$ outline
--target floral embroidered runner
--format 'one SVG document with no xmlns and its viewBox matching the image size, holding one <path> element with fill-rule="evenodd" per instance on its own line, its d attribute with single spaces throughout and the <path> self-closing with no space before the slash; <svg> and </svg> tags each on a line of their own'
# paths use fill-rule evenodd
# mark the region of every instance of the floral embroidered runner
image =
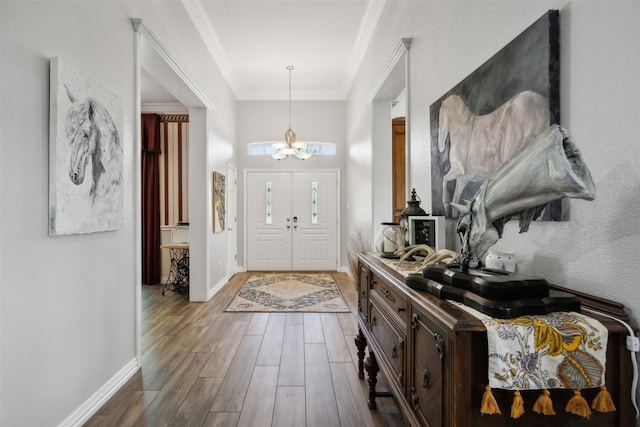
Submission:
<svg viewBox="0 0 640 427">
<path fill-rule="evenodd" d="M 604 386 L 608 332 L 605 326 L 596 319 L 574 312 L 556 312 L 545 315 L 523 316 L 511 319 L 502 319 L 492 318 L 471 308 L 458 304 L 481 320 L 487 330 L 488 348 L 488 367 L 489 385 L 493 388 L 512 390 L 532 390 L 562 388 L 571 389 L 593 388 Z"/>
</svg>

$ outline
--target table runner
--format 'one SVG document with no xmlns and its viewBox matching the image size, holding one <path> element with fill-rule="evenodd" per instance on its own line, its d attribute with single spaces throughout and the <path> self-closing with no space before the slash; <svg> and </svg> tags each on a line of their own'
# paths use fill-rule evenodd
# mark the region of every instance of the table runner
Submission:
<svg viewBox="0 0 640 427">
<path fill-rule="evenodd" d="M 501 413 L 489 390 L 496 388 L 515 391 L 511 414 L 514 419 L 525 413 L 520 390 L 542 390 L 543 392 L 533 407 L 533 411 L 547 415 L 555 414 L 548 389 L 574 389 L 574 395 L 566 405 L 565 410 L 588 418 L 591 412 L 588 405 L 580 393 L 580 389 L 601 387 L 601 391 L 592 402 L 591 409 L 603 412 L 615 411 L 615 407 L 605 387 L 605 372 L 608 331 L 604 325 L 594 318 L 575 312 L 556 312 L 545 315 L 523 316 L 511 319 L 501 319 L 493 318 L 463 304 L 452 302 L 481 320 L 487 331 L 488 353 L 488 382 L 481 409 L 482 414 Z"/>
</svg>

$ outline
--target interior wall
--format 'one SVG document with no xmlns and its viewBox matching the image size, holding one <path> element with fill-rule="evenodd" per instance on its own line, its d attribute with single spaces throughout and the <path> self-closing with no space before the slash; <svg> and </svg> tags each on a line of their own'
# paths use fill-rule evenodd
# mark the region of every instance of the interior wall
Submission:
<svg viewBox="0 0 640 427">
<path fill-rule="evenodd" d="M 1 90 L 3 107 L 2 132 L 1 208 L 2 212 L 2 305 L 0 312 L 2 318 L 1 393 L 2 416 L 0 424 L 17 426 L 58 424 L 77 408 L 82 402 L 135 357 L 135 239 L 132 178 L 135 167 L 133 161 L 133 39 L 131 26 L 122 10 L 105 3 L 70 3 L 64 6 L 50 2 L 1 2 L 2 57 Z M 48 236 L 49 57 L 58 56 L 69 66 L 95 79 L 122 100 L 124 118 L 121 139 L 124 150 L 124 218 L 122 228 L 117 231 L 52 237 Z M 71 20 L 74 26 L 62 24 Z"/>
<path fill-rule="evenodd" d="M 284 135 L 289 123 L 289 110 L 287 101 L 239 101 L 238 106 L 238 161 L 241 168 L 238 172 L 238 203 L 242 204 L 244 196 L 244 171 L 249 170 L 299 171 L 331 169 L 343 171 L 347 166 L 345 159 L 345 101 L 293 101 L 291 123 L 299 141 L 331 142 L 336 144 L 336 156 L 312 156 L 305 161 L 291 158 L 278 161 L 269 156 L 247 155 L 247 144 L 251 142 L 284 141 Z M 239 226 L 238 231 L 238 262 L 243 263 L 245 258 L 244 241 L 244 226 Z M 345 221 L 341 221 L 342 250 L 340 266 L 346 266 L 345 236 L 349 234 L 345 230 Z M 345 191 L 341 191 L 341 209 L 340 218 L 343 217 L 346 202 Z M 238 224 L 244 224 L 244 210 L 238 209 Z M 247 267 L 240 265 L 240 270 Z"/>
<path fill-rule="evenodd" d="M 15 426 L 58 425 L 72 418 L 126 368 L 136 364 L 136 289 L 141 284 L 136 266 L 135 184 L 139 170 L 139 157 L 135 150 L 135 106 L 134 34 L 130 18 L 142 18 L 173 55 L 184 71 L 216 107 L 201 113 L 199 119 L 204 123 L 198 173 L 202 178 L 189 189 L 197 195 L 198 204 L 190 204 L 190 220 L 198 219 L 202 224 L 197 231 L 206 236 L 199 254 L 207 272 L 197 278 L 210 286 L 209 290 L 227 277 L 226 237 L 224 233 L 213 234 L 210 218 L 211 192 L 211 173 L 215 170 L 226 171 L 227 164 L 234 162 L 236 101 L 192 26 L 180 2 L 162 2 L 162 8 L 157 3 L 113 1 L 84 2 L 70 1 L 29 1 L 0 1 L 1 58 L 0 79 L 2 120 L 0 154 L 0 254 L 0 417 L 0 425 Z M 94 79 L 122 99 L 124 122 L 121 138 L 124 149 L 124 226 L 117 231 L 56 237 L 48 237 L 49 58 L 57 55 L 68 65 Z"/>
<path fill-rule="evenodd" d="M 362 189 L 375 181 L 371 163 L 373 106 L 366 101 L 369 91 L 400 38 L 411 37 L 410 85 L 411 183 L 423 200 L 422 207 L 429 212 L 430 204 L 429 105 L 470 73 L 550 9 L 560 10 L 561 92 L 561 124 L 570 131 L 590 170 L 597 188 L 596 201 L 569 200 L 569 220 L 560 222 L 535 222 L 527 233 L 518 234 L 517 222 L 508 223 L 503 236 L 494 248 L 517 253 L 519 271 L 543 277 L 554 283 L 624 303 L 636 322 L 640 322 L 640 297 L 636 282 L 640 268 L 632 257 L 640 245 L 640 232 L 634 225 L 639 218 L 640 182 L 639 141 L 640 83 L 632 71 L 640 67 L 640 53 L 636 47 L 640 41 L 640 3 L 624 1 L 506 1 L 462 2 L 428 1 L 388 2 L 347 101 L 347 133 L 349 158 L 355 160 L 347 175 L 347 189 L 352 208 L 347 219 L 350 232 L 362 230 L 369 235 L 374 234 L 376 227 L 366 206 L 370 196 Z M 448 241 L 453 246 L 459 244 L 453 232 L 455 220 L 447 220 Z"/>
</svg>

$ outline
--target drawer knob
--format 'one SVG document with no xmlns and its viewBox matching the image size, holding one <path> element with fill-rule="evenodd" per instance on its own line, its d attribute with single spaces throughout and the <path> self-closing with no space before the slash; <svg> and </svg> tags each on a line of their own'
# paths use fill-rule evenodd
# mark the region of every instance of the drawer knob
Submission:
<svg viewBox="0 0 640 427">
<path fill-rule="evenodd" d="M 430 374 L 428 370 L 429 369 L 424 369 L 422 376 L 422 387 L 426 389 L 429 388 L 430 378 Z"/>
<path fill-rule="evenodd" d="M 391 301 L 395 303 L 395 298 L 391 293 L 390 291 L 385 288 L 381 288 L 382 291 L 385 297 Z"/>
</svg>

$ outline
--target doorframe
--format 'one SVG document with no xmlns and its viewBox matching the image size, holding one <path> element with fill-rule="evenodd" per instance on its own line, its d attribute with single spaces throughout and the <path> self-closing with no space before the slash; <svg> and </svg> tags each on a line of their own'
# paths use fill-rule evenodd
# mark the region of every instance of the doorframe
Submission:
<svg viewBox="0 0 640 427">
<path fill-rule="evenodd" d="M 142 255 L 141 246 L 142 242 L 141 231 L 142 224 L 141 211 L 141 111 L 141 72 L 143 68 L 157 79 L 159 83 L 172 93 L 180 103 L 189 108 L 190 123 L 189 128 L 189 171 L 188 178 L 190 182 L 200 179 L 207 166 L 208 153 L 195 151 L 207 149 L 207 113 L 215 107 L 184 71 L 171 54 L 149 27 L 142 19 L 131 18 L 134 34 L 134 79 L 135 101 L 134 111 L 135 117 L 134 127 L 135 135 L 133 156 L 134 160 L 134 176 L 133 203 L 135 211 L 135 277 L 136 327 L 135 325 L 136 355 L 139 364 L 141 356 L 141 330 L 142 280 L 141 275 Z M 190 185 L 189 190 L 190 208 L 190 277 L 198 279 L 192 283 L 203 283 L 204 290 L 190 286 L 190 300 L 201 300 L 203 294 L 206 299 L 209 272 L 207 246 L 207 219 L 194 221 L 191 217 L 208 217 L 197 212 L 207 212 L 207 196 L 195 194 L 194 190 Z M 204 163 L 191 161 L 205 158 Z"/>
<path fill-rule="evenodd" d="M 372 132 L 372 145 L 371 176 L 372 188 L 381 187 L 383 191 L 373 192 L 371 200 L 371 221 L 370 238 L 375 241 L 377 226 L 380 222 L 389 221 L 389 208 L 392 204 L 391 173 L 391 149 L 390 145 L 391 137 L 391 104 L 403 89 L 405 90 L 405 186 L 407 193 L 412 186 L 411 165 L 411 132 L 410 65 L 410 49 L 413 38 L 401 38 L 397 44 L 391 56 L 385 65 L 369 93 L 368 101 L 372 106 L 372 121 L 374 125 Z"/>
<path fill-rule="evenodd" d="M 238 270 L 238 263 L 237 254 L 238 250 L 237 237 L 238 230 L 237 229 L 237 169 L 234 165 L 228 164 L 227 167 L 227 194 L 231 194 L 230 188 L 234 189 L 234 200 L 226 200 L 226 218 L 227 230 L 229 230 L 229 226 L 233 227 L 228 234 L 227 244 L 228 260 L 227 272 L 229 277 L 233 276 Z M 235 181 L 231 182 L 231 170 Z M 229 218 L 231 212 L 234 216 L 234 218 Z M 231 237 L 235 235 L 234 239 Z"/>
<path fill-rule="evenodd" d="M 247 178 L 249 173 L 293 173 L 300 172 L 311 173 L 332 172 L 336 172 L 336 211 L 337 215 L 336 232 L 336 271 L 340 271 L 341 249 L 341 172 L 339 168 L 317 169 L 302 170 L 300 169 L 277 170 L 271 169 L 250 168 L 243 170 L 243 264 L 247 269 L 248 265 L 248 219 L 247 215 L 248 205 L 248 180 Z"/>
</svg>

